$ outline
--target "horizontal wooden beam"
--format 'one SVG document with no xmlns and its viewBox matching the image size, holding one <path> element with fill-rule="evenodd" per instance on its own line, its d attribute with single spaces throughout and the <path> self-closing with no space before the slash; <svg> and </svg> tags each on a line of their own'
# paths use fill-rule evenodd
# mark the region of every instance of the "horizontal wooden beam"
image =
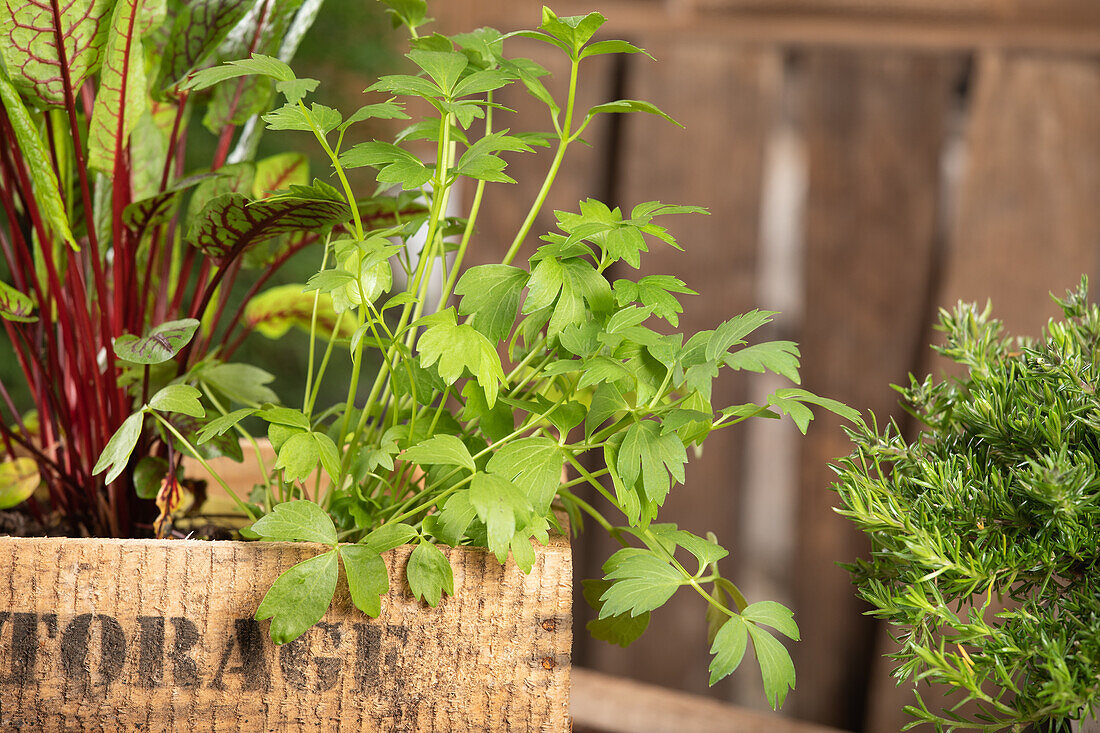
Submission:
<svg viewBox="0 0 1100 733">
<path fill-rule="evenodd" d="M 693 0 L 658 2 L 654 0 L 560 0 L 552 4 L 558 15 L 579 14 L 597 9 L 609 19 L 605 32 L 635 37 L 655 34 L 688 34 L 701 38 L 713 37 L 741 42 L 803 46 L 883 47 L 944 52 L 1001 49 L 1087 54 L 1100 52 L 1100 2 L 1084 4 L 1071 0 L 1051 1 L 1040 8 L 1033 3 L 972 0 L 954 5 L 937 0 L 910 0 L 896 7 L 888 3 L 848 0 L 822 0 L 811 3 L 800 0 Z M 507 29 L 537 25 L 542 1 L 523 0 L 510 3 L 487 2 L 474 12 L 477 22 Z"/>
<path fill-rule="evenodd" d="M 575 733 L 761 733 L 841 733 L 835 729 L 798 721 L 776 714 L 765 713 L 737 707 L 698 695 L 689 694 L 579 668 L 572 668 L 570 710 Z"/>
</svg>

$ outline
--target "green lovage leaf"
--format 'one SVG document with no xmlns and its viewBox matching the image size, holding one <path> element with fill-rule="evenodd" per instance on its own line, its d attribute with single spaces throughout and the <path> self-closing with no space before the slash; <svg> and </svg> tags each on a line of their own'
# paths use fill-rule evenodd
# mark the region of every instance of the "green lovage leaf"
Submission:
<svg viewBox="0 0 1100 733">
<path fill-rule="evenodd" d="M 441 434 L 429 438 L 409 448 L 401 455 L 402 459 L 421 465 L 451 465 L 463 467 L 472 471 L 476 470 L 474 461 L 467 447 L 455 435 Z"/>
<path fill-rule="evenodd" d="M 0 280 L 0 318 L 16 322 L 34 322 L 39 319 L 34 313 L 34 303 L 31 298 L 4 282 Z"/>
<path fill-rule="evenodd" d="M 4 64 L 0 62 L 0 101 L 3 105 L 20 151 L 27 164 L 34 191 L 34 199 L 40 213 L 51 229 L 74 249 L 79 249 L 71 232 L 64 203 L 61 198 L 58 183 L 48 151 L 39 134 L 35 124 L 10 78 Z M 4 39 L 4 29 L 0 23 L 0 39 Z M 6 3 L 0 14 L 9 9 Z M 31 8 L 36 3 L 28 3 Z"/>
<path fill-rule="evenodd" d="M 277 578 L 261 602 L 255 614 L 257 622 L 271 618 L 270 635 L 275 644 L 283 644 L 294 640 L 320 621 L 330 604 L 336 589 L 339 573 L 336 549 L 324 553 L 295 565 Z"/>
<path fill-rule="evenodd" d="M 308 109 L 300 106 L 296 102 L 291 102 L 262 116 L 269 130 L 309 131 L 318 130 L 323 134 L 327 134 L 338 127 L 342 121 L 342 116 L 338 111 L 330 107 L 314 103 Z"/>
<path fill-rule="evenodd" d="M 640 420 L 627 430 L 618 454 L 616 467 L 626 486 L 633 486 L 640 476 L 642 480 L 642 487 L 646 497 L 661 506 L 670 489 L 669 474 L 678 483 L 682 484 L 685 480 L 684 465 L 687 460 L 686 449 L 676 433 L 661 434 L 660 424 L 652 420 Z"/>
<path fill-rule="evenodd" d="M 413 29 L 431 20 L 426 17 L 427 7 L 425 0 L 381 0 L 384 5 L 388 6 L 386 11 L 391 17 L 395 28 L 404 25 Z"/>
<path fill-rule="evenodd" d="M 234 411 L 211 420 L 197 432 L 197 444 L 203 444 L 225 434 L 241 421 L 257 412 L 255 408 L 245 408 Z"/>
<path fill-rule="evenodd" d="M 339 125 L 339 130 L 342 132 L 355 123 L 371 119 L 409 119 L 409 116 L 405 113 L 402 105 L 392 98 L 386 102 L 365 105 L 360 108 Z"/>
<path fill-rule="evenodd" d="M 612 102 L 596 105 L 590 108 L 586 113 L 585 124 L 592 118 L 600 114 L 642 112 L 658 116 L 682 128 L 683 125 L 651 103 L 641 100 L 621 99 Z"/>
<path fill-rule="evenodd" d="M 327 339 L 332 333 L 341 317 L 336 312 L 330 295 L 303 292 L 304 285 L 299 284 L 289 284 L 268 289 L 254 298 L 246 305 L 243 317 L 244 325 L 270 339 L 278 340 L 292 328 L 297 328 L 307 333 L 311 331 L 311 325 L 316 301 L 317 333 Z M 341 338 L 351 336 L 354 324 L 345 319 L 336 335 Z"/>
<path fill-rule="evenodd" d="M 323 232 L 350 219 L 350 210 L 335 191 L 323 184 L 310 187 L 293 187 L 295 194 L 276 197 L 254 202 L 238 192 L 217 197 L 206 204 L 189 230 L 188 239 L 205 254 L 225 264 L 247 248 L 282 234 L 302 231 Z"/>
<path fill-rule="evenodd" d="M 304 500 L 296 500 L 275 505 L 272 511 L 253 524 L 250 529 L 264 540 L 275 541 L 300 541 L 335 545 L 337 541 L 336 529 L 329 515 L 315 502 Z"/>
<path fill-rule="evenodd" d="M 604 564 L 605 579 L 614 582 L 600 597 L 604 604 L 599 613 L 599 618 L 606 618 L 625 613 L 635 616 L 651 611 L 665 603 L 685 581 L 679 571 L 648 550 L 637 548 L 624 548 L 611 556 Z"/>
<path fill-rule="evenodd" d="M 199 325 L 199 321 L 195 319 L 181 319 L 163 323 L 152 328 L 145 336 L 139 337 L 129 334 L 124 334 L 115 339 L 113 347 L 116 355 L 121 360 L 136 364 L 159 364 L 174 358 L 191 340 Z"/>
<path fill-rule="evenodd" d="M 234 363 L 221 363 L 207 366 L 201 369 L 197 375 L 202 382 L 236 403 L 257 406 L 266 403 L 278 403 L 278 396 L 267 385 L 275 379 L 273 375 L 260 368 L 248 364 Z"/>
<path fill-rule="evenodd" d="M 696 295 L 695 291 L 687 287 L 685 283 L 677 278 L 667 275 L 649 275 L 641 278 L 636 283 L 623 279 L 615 281 L 614 288 L 616 303 L 620 305 L 636 302 L 651 309 L 654 315 L 667 321 L 674 327 L 678 327 L 678 315 L 683 309 L 677 298 L 672 293 Z"/>
<path fill-rule="evenodd" d="M 786 388 L 778 390 L 769 396 L 767 402 L 792 418 L 801 432 L 805 434 L 809 423 L 813 418 L 813 413 L 804 403 L 815 404 L 833 412 L 845 419 L 857 424 L 862 424 L 862 419 L 859 412 L 837 401 L 821 397 L 802 389 L 796 388 Z"/>
<path fill-rule="evenodd" d="M 157 19 L 158 4 L 153 0 L 117 0 L 107 33 L 98 87 L 88 132 L 88 166 L 109 175 L 113 175 L 117 158 L 126 145 L 128 137 L 146 108 L 148 96 L 142 35 L 147 32 Z M 163 13 L 163 3 L 158 12 Z"/>
<path fill-rule="evenodd" d="M 581 377 L 577 385 L 578 389 L 583 389 L 594 384 L 624 382 L 628 390 L 633 386 L 633 373 L 623 365 L 623 363 L 611 357 L 603 355 L 599 355 L 585 361 Z"/>
<path fill-rule="evenodd" d="M 406 575 L 411 591 L 416 599 L 426 601 L 431 608 L 437 606 L 443 593 L 454 595 L 453 571 L 448 559 L 436 545 L 423 541 L 411 552 L 406 568 Z"/>
<path fill-rule="evenodd" d="M 761 672 L 766 697 L 770 706 L 776 710 L 782 706 L 789 690 L 795 687 L 795 668 L 788 652 L 782 643 L 765 630 L 752 623 L 747 623 L 747 630 L 752 641 L 755 653 Z"/>
<path fill-rule="evenodd" d="M 463 385 L 462 394 L 464 401 L 464 408 L 460 418 L 464 421 L 479 420 L 480 432 L 491 441 L 495 442 L 500 440 L 512 433 L 515 427 L 514 414 L 508 405 L 499 400 L 493 408 L 489 408 L 485 400 L 484 394 L 479 385 L 471 381 Z"/>
<path fill-rule="evenodd" d="M 387 523 L 369 533 L 360 543 L 370 548 L 374 553 L 379 554 L 409 543 L 419 536 L 416 529 L 407 524 L 401 523 Z"/>
<path fill-rule="evenodd" d="M 495 153 L 502 152 L 532 152 L 532 147 L 521 139 L 507 134 L 509 130 L 503 130 L 482 137 L 468 147 L 455 166 L 454 173 L 472 178 L 492 182 L 512 183 L 516 181 L 503 173 L 507 163 Z"/>
<path fill-rule="evenodd" d="M 381 611 L 381 596 L 389 592 L 389 579 L 387 565 L 379 554 L 370 546 L 360 544 L 339 546 L 339 553 L 343 563 L 352 601 L 364 613 L 373 618 L 377 618 Z"/>
<path fill-rule="evenodd" d="M 18 457 L 0 462 L 0 510 L 5 510 L 20 504 L 32 495 L 40 483 L 40 477 L 36 462 L 32 459 L 27 457 Z"/>
<path fill-rule="evenodd" d="M 309 418 L 299 410 L 278 406 L 272 406 L 261 410 L 257 415 L 271 424 L 286 426 L 296 428 L 303 430 L 309 430 L 311 426 Z"/>
<path fill-rule="evenodd" d="M 574 59 L 579 58 L 578 52 L 592 37 L 599 28 L 606 22 L 606 18 L 597 12 L 590 13 L 584 16 L 573 16 L 559 17 L 544 5 L 542 21 L 539 29 L 556 41 L 558 46 L 564 50 Z"/>
<path fill-rule="evenodd" d="M 302 432 L 290 436 L 279 449 L 275 469 L 283 469 L 285 481 L 305 481 L 316 468 L 320 457 L 320 448 L 313 432 Z"/>
<path fill-rule="evenodd" d="M 771 321 L 776 312 L 770 311 L 763 311 L 755 309 L 723 322 L 715 329 L 706 344 L 704 353 L 707 361 L 714 361 L 734 346 L 743 344 L 746 336 Z"/>
<path fill-rule="evenodd" d="M 274 155 L 257 162 L 255 168 L 255 175 L 252 185 L 252 198 L 259 200 L 266 198 L 274 192 L 286 189 L 293 185 L 306 186 L 309 182 L 309 167 L 308 158 L 303 154 L 295 152 L 287 152 Z"/>
<path fill-rule="evenodd" d="M 772 627 L 789 638 L 796 641 L 800 640 L 800 633 L 797 625 L 793 619 L 793 612 L 782 604 L 772 601 L 759 601 L 744 608 L 741 613 L 742 617 L 758 623 Z"/>
<path fill-rule="evenodd" d="M 632 54 L 641 53 L 655 60 L 653 56 L 647 51 L 634 45 L 622 40 L 606 40 L 593 43 L 585 47 L 580 54 L 580 58 L 583 59 L 592 56 L 608 54 Z"/>
<path fill-rule="evenodd" d="M 253 53 L 250 58 L 230 61 L 222 65 L 201 70 L 192 75 L 182 86 L 183 89 L 202 90 L 229 79 L 255 75 L 265 76 L 275 80 L 288 82 L 296 79 L 294 72 L 287 64 L 274 57 Z"/>
<path fill-rule="evenodd" d="M 545 515 L 549 508 L 561 481 L 564 458 L 558 444 L 548 437 L 526 437 L 503 445 L 495 451 L 485 467 L 490 474 L 498 475 L 511 482 L 514 486 L 521 487 L 536 515 Z"/>
<path fill-rule="evenodd" d="M 472 95 L 480 95 L 500 88 L 508 84 L 515 76 L 501 69 L 488 69 L 471 73 L 461 80 L 453 89 L 452 95 L 455 99 Z"/>
<path fill-rule="evenodd" d="M 664 547 L 669 553 L 674 552 L 676 547 L 680 547 L 691 553 L 698 561 L 701 569 L 727 556 L 729 552 L 714 542 L 698 537 L 685 530 L 677 529 L 676 524 L 654 524 L 649 527 L 649 531 Z M 632 530 L 628 531 L 644 540 L 643 533 Z"/>
<path fill-rule="evenodd" d="M 614 616 L 593 619 L 586 624 L 586 628 L 594 638 L 624 647 L 628 646 L 641 636 L 647 627 L 650 619 L 650 613 L 646 612 L 633 616 L 628 611 Z M 584 598 L 598 615 L 604 604 L 602 597 L 614 584 L 609 580 L 583 579 L 582 584 Z"/>
<path fill-rule="evenodd" d="M 529 291 L 521 312 L 528 314 L 553 305 L 553 310 L 547 329 L 548 336 L 555 336 L 570 324 L 582 324 L 588 320 L 585 303 L 595 312 L 609 311 L 613 304 L 613 296 L 607 280 L 588 262 L 579 258 L 558 259 L 547 257 L 538 260 L 534 266 L 528 285 Z"/>
<path fill-rule="evenodd" d="M 509 480 L 499 475 L 479 472 L 475 475 L 469 491 L 469 499 L 479 518 L 486 526 L 488 546 L 502 564 L 506 562 L 512 540 L 517 528 L 525 526 L 531 517 L 531 505 L 526 495 Z"/>
<path fill-rule="evenodd" d="M 528 281 L 528 274 L 524 269 L 502 264 L 487 264 L 470 268 L 463 273 L 453 291 L 461 297 L 458 313 L 468 316 L 467 323 L 483 334 L 492 342 L 500 342 L 507 338 L 517 317 L 522 291 Z"/>
<path fill-rule="evenodd" d="M 438 519 L 433 530 L 433 536 L 445 543 L 452 546 L 458 546 L 477 513 L 470 500 L 469 490 L 462 490 L 450 496 L 438 514 Z"/>
<path fill-rule="evenodd" d="M 419 320 L 419 324 L 428 326 L 417 342 L 417 346 L 422 364 L 425 368 L 437 364 L 436 372 L 448 384 L 454 384 L 467 369 L 472 374 L 485 392 L 486 401 L 490 409 L 494 406 L 504 374 L 499 357 L 492 343 L 469 324 L 457 324 L 454 308 L 452 307 Z"/>
<path fill-rule="evenodd" d="M 451 51 L 435 51 L 413 50 L 405 55 L 425 72 L 434 82 L 443 96 L 450 98 L 461 75 L 469 64 L 469 60 L 463 53 Z"/>
<path fill-rule="evenodd" d="M 164 93 L 180 83 L 210 55 L 255 4 L 252 0 L 192 0 L 180 9 L 175 17 L 162 58 L 154 89 Z"/>
<path fill-rule="evenodd" d="M 205 417 L 205 411 L 200 402 L 201 391 L 191 386 L 184 384 L 173 384 L 164 387 L 152 396 L 149 402 L 149 407 L 160 412 L 166 412 L 181 413 L 193 417 L 200 418 Z"/>
<path fill-rule="evenodd" d="M 797 384 L 801 382 L 798 371 L 800 353 L 796 343 L 788 341 L 772 341 L 745 347 L 727 355 L 724 363 L 733 370 L 746 370 L 759 373 L 770 371 L 784 377 Z"/>
<path fill-rule="evenodd" d="M 62 106 L 66 102 L 61 65 L 62 49 L 74 95 L 100 63 L 114 0 L 76 0 L 55 6 L 48 0 L 22 0 L 0 4 L 0 56 L 11 71 L 13 84 L 28 98 L 43 106 Z M 55 39 L 62 38 L 63 48 L 58 50 Z M 54 6 L 60 10 L 59 17 L 54 15 Z"/>
<path fill-rule="evenodd" d="M 747 647 L 748 635 L 748 625 L 738 616 L 728 617 L 718 630 L 713 640 L 710 653 L 715 655 L 709 666 L 710 675 L 709 684 L 713 685 L 720 680 L 726 677 L 738 668 L 742 660 Z"/>
<path fill-rule="evenodd" d="M 403 190 L 416 189 L 428 182 L 434 174 L 434 166 L 428 166 L 413 154 L 391 143 L 376 141 L 357 144 L 342 154 L 339 159 L 342 166 L 349 169 L 367 166 L 376 168 L 378 172 L 376 179 L 381 184 L 401 184 Z"/>
<path fill-rule="evenodd" d="M 93 476 L 106 471 L 105 483 L 110 485 L 123 472 L 136 445 L 140 434 L 144 416 L 144 412 L 137 412 L 127 418 L 109 440 L 93 469 Z"/>
<path fill-rule="evenodd" d="M 598 385 L 593 393 L 590 405 L 584 423 L 586 439 L 590 438 L 597 428 L 610 418 L 619 412 L 629 410 L 629 405 L 618 386 L 611 382 L 605 382 Z"/>
</svg>

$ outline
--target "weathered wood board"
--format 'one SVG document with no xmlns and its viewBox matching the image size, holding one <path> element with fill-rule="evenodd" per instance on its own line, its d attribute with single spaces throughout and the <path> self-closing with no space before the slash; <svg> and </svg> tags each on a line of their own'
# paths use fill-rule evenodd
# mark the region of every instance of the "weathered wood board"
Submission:
<svg viewBox="0 0 1100 733">
<path fill-rule="evenodd" d="M 525 575 L 512 564 L 502 568 L 488 552 L 445 548 L 454 569 L 456 596 L 444 598 L 435 610 L 413 599 L 404 582 L 404 568 L 410 545 L 386 554 L 391 586 L 378 619 L 370 619 L 352 606 L 342 578 L 334 604 L 321 623 L 294 642 L 275 648 L 268 636 L 268 622 L 255 622 L 252 615 L 270 584 L 286 568 L 316 553 L 316 546 L 285 543 L 0 538 L 0 570 L 8 580 L 0 588 L 0 730 L 55 731 L 350 731 L 567 730 L 571 629 L 571 562 L 567 540 L 559 537 L 540 550 L 533 574 Z"/>
<path fill-rule="evenodd" d="M 806 209 L 806 310 L 801 337 L 804 385 L 809 390 L 876 413 L 881 422 L 900 412 L 890 383 L 905 383 L 928 318 L 928 298 L 936 233 L 939 166 L 951 81 L 942 58 L 908 54 L 878 54 L 822 50 L 807 54 L 803 113 L 809 161 L 809 185 Z M 865 540 L 852 525 L 831 512 L 837 498 L 829 489 L 833 476 L 826 463 L 851 451 L 839 418 L 819 412 L 801 445 L 802 472 L 797 541 L 796 614 L 804 639 L 792 649 L 799 678 L 791 709 L 799 717 L 849 729 L 859 729 L 873 631 L 845 571 L 837 565 L 865 552 Z"/>
</svg>

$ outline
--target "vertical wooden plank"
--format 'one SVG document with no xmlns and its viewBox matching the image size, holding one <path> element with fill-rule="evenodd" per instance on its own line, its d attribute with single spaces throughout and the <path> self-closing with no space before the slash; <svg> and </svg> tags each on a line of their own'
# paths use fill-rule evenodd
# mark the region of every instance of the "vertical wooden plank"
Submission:
<svg viewBox="0 0 1100 733">
<path fill-rule="evenodd" d="M 1100 64 L 1093 58 L 1062 58 L 1033 54 L 990 53 L 979 56 L 968 139 L 969 157 L 947 258 L 945 287 L 938 302 L 948 307 L 960 299 L 982 303 L 992 298 L 995 313 L 1013 334 L 1037 336 L 1048 318 L 1058 312 L 1047 293 L 1062 294 L 1084 274 L 1097 276 L 1100 253 Z"/>
<path fill-rule="evenodd" d="M 809 162 L 809 186 L 806 213 L 806 312 L 801 340 L 804 384 L 809 390 L 876 413 L 881 420 L 899 411 L 889 384 L 905 381 L 916 342 L 924 331 L 926 297 L 936 228 L 939 164 L 949 80 L 943 59 L 915 55 L 824 50 L 807 54 L 804 120 Z M 821 414 L 802 443 L 796 612 L 803 639 L 793 650 L 799 680 L 791 711 L 798 717 L 847 729 L 859 729 L 873 632 L 846 574 L 836 563 L 851 560 L 866 549 L 858 532 L 831 511 L 836 496 L 828 490 L 832 477 L 826 462 L 851 451 L 838 419 Z"/>
<path fill-rule="evenodd" d="M 683 131 L 656 117 L 636 115 L 623 118 L 622 176 L 615 202 L 627 212 L 638 203 L 652 200 L 708 206 L 712 216 L 677 217 L 664 221 L 686 250 L 683 254 L 658 243 L 642 259 L 643 273 L 677 275 L 704 296 L 683 298 L 686 308 L 679 324 L 684 331 L 703 330 L 753 306 L 755 253 L 757 246 L 764 143 L 772 119 L 780 81 L 781 61 L 777 50 L 739 47 L 685 36 L 674 40 L 656 35 L 634 39 L 660 59 L 657 65 L 642 57 L 631 57 L 624 96 L 652 101 L 687 127 Z M 605 672 L 696 692 L 708 692 L 705 610 L 699 598 L 683 593 L 653 615 L 648 631 L 627 650 L 589 640 L 583 663 Z M 688 463 L 686 485 L 673 491 L 662 511 L 662 518 L 700 534 L 713 530 L 723 542 L 733 543 L 742 434 L 735 429 L 711 435 L 701 458 Z M 577 573 L 600 578 L 600 564 L 615 548 L 595 535 L 585 543 L 585 558 L 578 557 Z M 744 380 L 735 374 L 715 385 L 714 404 L 732 404 L 744 396 Z M 726 681 L 716 693 L 729 697 L 732 682 Z M 623 275 L 636 279 L 641 273 L 624 270 Z"/>
</svg>

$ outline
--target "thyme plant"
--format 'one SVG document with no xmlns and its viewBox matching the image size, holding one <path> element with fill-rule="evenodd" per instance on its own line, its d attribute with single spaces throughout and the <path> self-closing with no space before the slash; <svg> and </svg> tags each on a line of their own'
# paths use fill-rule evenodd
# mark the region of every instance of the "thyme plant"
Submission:
<svg viewBox="0 0 1100 733">
<path fill-rule="evenodd" d="M 1100 700 L 1100 421 L 1097 386 L 1100 375 L 1100 309 L 1087 301 L 1087 280 L 1059 302 L 1065 320 L 1051 320 L 1039 340 L 1010 339 L 989 310 L 963 304 L 939 317 L 946 344 L 936 350 L 963 368 L 963 377 L 938 381 L 929 377 L 898 389 L 908 412 L 919 422 L 922 432 L 907 442 L 896 424 L 860 426 L 850 431 L 856 449 L 838 468 L 839 513 L 853 520 L 871 538 L 872 555 L 849 566 L 861 595 L 874 606 L 873 615 L 889 622 L 899 644 L 897 678 L 933 684 L 954 695 L 956 703 L 941 713 L 917 692 L 912 724 L 933 723 L 937 730 L 1022 730 L 1031 723 L 1041 730 L 1068 730 L 1067 722 L 1089 714 Z"/>
<path fill-rule="evenodd" d="M 327 345 L 309 351 L 310 370 L 300 407 L 200 404 L 193 373 L 180 375 L 177 410 L 212 411 L 193 444 L 177 434 L 180 449 L 193 452 L 254 416 L 263 419 L 278 457 L 268 481 L 250 497 L 251 537 L 327 544 L 330 549 L 290 569 L 275 582 L 257 611 L 278 644 L 293 640 L 321 619 L 334 595 L 342 562 L 355 605 L 374 616 L 390 586 L 383 552 L 404 543 L 416 544 L 404 570 L 412 594 L 433 606 L 454 590 L 451 566 L 438 545 L 477 545 L 530 573 L 537 543 L 561 528 L 554 508 L 567 512 L 576 528 L 593 521 L 624 545 L 604 565 L 605 578 L 586 582 L 585 595 L 600 614 L 589 627 L 594 636 L 627 645 L 645 630 L 650 614 L 682 588 L 701 597 L 712 627 L 712 683 L 738 667 L 751 640 L 771 705 L 779 706 L 794 683 L 793 663 L 776 634 L 799 638 L 791 611 L 769 600 L 750 604 L 717 567 L 727 551 L 714 540 L 655 520 L 671 489 L 684 482 L 688 448 L 750 417 L 789 415 L 805 431 L 814 404 L 858 420 L 855 411 L 796 387 L 779 389 L 763 404 L 711 405 L 711 384 L 722 369 L 778 372 L 798 383 L 799 351 L 792 342 L 745 343 L 774 314 L 755 310 L 688 337 L 658 331 L 660 320 L 675 329 L 687 285 L 672 276 L 608 279 L 613 264 L 637 268 L 650 245 L 680 247 L 664 223 L 676 215 L 704 213 L 695 207 L 643 201 L 627 211 L 590 199 L 556 215 L 558 230 L 533 237 L 532 228 L 567 154 L 598 115 L 637 112 L 669 117 L 650 103 L 623 99 L 580 109 L 576 96 L 586 59 L 602 54 L 646 52 L 624 41 L 593 39 L 605 19 L 600 14 L 560 18 L 545 8 L 539 29 L 505 35 L 488 28 L 449 37 L 427 32 L 424 0 L 384 0 L 394 19 L 411 36 L 410 73 L 384 76 L 366 90 L 375 98 L 349 115 L 308 100 L 318 81 L 297 77 L 287 64 L 262 55 L 199 71 L 184 86 L 194 92 L 236 78 L 269 77 L 286 103 L 263 117 L 268 128 L 311 136 L 331 163 L 335 186 L 319 181 L 273 194 L 268 201 L 307 197 L 345 206 L 348 220 L 331 229 L 317 255 L 321 268 L 306 284 L 277 291 L 278 305 Z M 554 150 L 543 181 L 507 251 L 498 263 L 469 267 L 464 262 L 476 242 L 485 186 L 510 183 L 505 156 L 549 146 Z M 548 72 L 532 60 L 507 56 L 503 47 L 517 35 L 560 49 L 570 82 L 564 99 L 554 97 L 541 80 Z M 521 133 L 501 123 L 511 112 L 493 100 L 504 86 L 518 83 L 547 107 L 549 130 Z M 429 110 L 409 123 L 394 140 L 344 146 L 346 131 L 367 119 L 407 119 L 412 108 Z M 352 376 L 343 403 L 318 405 L 318 389 L 333 358 L 351 358 Z M 352 189 L 347 170 L 373 168 L 379 190 L 365 195 Z M 104 468 L 129 461 L 129 445 L 123 439 L 104 454 Z M 451 218 L 460 180 L 474 191 L 463 217 Z M 382 355 L 378 374 L 368 378 L 362 365 L 368 348 Z M 210 237 L 225 239 L 227 226 L 211 218 Z M 435 150 L 427 162 L 415 150 L 423 142 Z M 581 496 L 581 486 L 596 492 L 598 505 Z M 382 224 L 369 214 L 378 210 L 392 215 Z M 441 273 L 441 291 L 433 291 L 432 272 Z"/>
</svg>

